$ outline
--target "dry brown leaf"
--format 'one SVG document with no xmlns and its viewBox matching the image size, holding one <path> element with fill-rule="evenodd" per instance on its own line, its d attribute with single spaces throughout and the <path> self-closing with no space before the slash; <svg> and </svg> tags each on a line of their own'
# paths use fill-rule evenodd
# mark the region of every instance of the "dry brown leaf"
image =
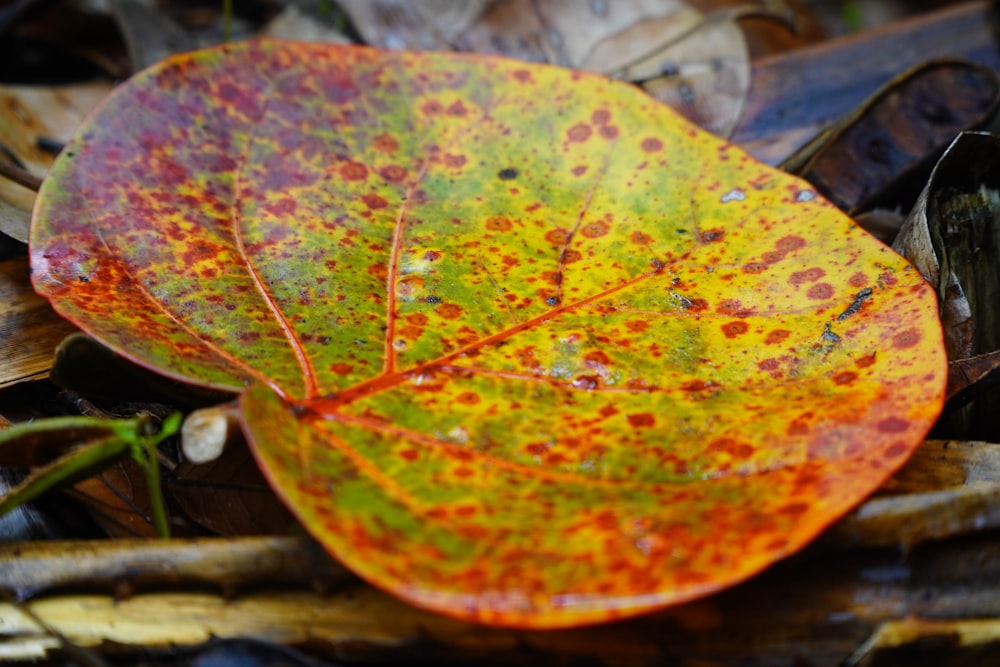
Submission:
<svg viewBox="0 0 1000 667">
<path fill-rule="evenodd" d="M 237 535 L 288 534 L 298 523 L 274 494 L 241 437 L 226 446 L 219 458 L 199 465 L 183 462 L 176 467 L 166 484 L 174 498 L 191 520 L 220 535 Z"/>
<path fill-rule="evenodd" d="M 938 292 L 945 346 L 950 361 L 955 362 L 1000 350 L 1000 282 L 1000 175 L 1000 135 L 967 131 L 954 140 L 934 168 L 929 180 L 892 247 L 911 261 Z M 996 440 L 1000 435 L 995 415 L 1000 406 L 1000 394 L 994 391 L 960 410 L 945 414 L 941 421 L 950 437 Z M 996 383 L 992 371 L 986 368 L 976 374 L 979 383 Z M 970 394 L 973 388 L 966 386 L 962 390 Z"/>
<path fill-rule="evenodd" d="M 126 458 L 111 465 L 95 476 L 79 482 L 66 494 L 82 503 L 94 520 L 108 536 L 113 538 L 132 537 L 155 538 L 156 532 L 151 519 L 151 504 L 144 471 L 133 459 Z"/>
<path fill-rule="evenodd" d="M 574 0 L 551 0 L 541 3 L 530 0 L 511 0 L 489 3 L 471 3 L 459 17 L 428 10 L 435 3 L 391 1 L 346 0 L 340 4 L 369 43 L 383 48 L 448 49 L 498 54 L 530 61 L 540 61 L 641 81 L 649 93 L 668 103 L 702 127 L 721 135 L 729 135 L 738 120 L 749 85 L 749 59 L 743 33 L 733 20 L 744 10 L 725 9 L 706 15 L 677 0 L 595 0 L 585 3 Z"/>
<path fill-rule="evenodd" d="M 477 19 L 491 0 L 465 0 L 458 2 L 451 0 L 339 0 L 337 5 L 349 15 L 355 27 L 368 44 L 394 49 L 445 50 Z"/>
</svg>

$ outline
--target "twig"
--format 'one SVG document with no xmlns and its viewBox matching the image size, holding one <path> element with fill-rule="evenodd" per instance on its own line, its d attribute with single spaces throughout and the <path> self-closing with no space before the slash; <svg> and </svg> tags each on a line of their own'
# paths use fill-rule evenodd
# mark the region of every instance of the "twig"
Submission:
<svg viewBox="0 0 1000 667">
<path fill-rule="evenodd" d="M 42 179 L 27 171 L 7 162 L 0 160 L 0 176 L 3 176 L 19 184 L 36 192 L 40 189 L 42 183 Z"/>
</svg>

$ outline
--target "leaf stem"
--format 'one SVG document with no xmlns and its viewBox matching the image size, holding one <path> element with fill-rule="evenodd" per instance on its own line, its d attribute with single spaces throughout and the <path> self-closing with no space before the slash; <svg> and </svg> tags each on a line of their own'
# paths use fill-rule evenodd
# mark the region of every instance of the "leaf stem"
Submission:
<svg viewBox="0 0 1000 667">
<path fill-rule="evenodd" d="M 177 433 L 181 425 L 182 417 L 180 413 L 172 413 L 163 423 L 159 433 L 140 437 L 133 444 L 133 457 L 144 470 L 146 476 L 151 508 L 153 526 L 158 536 L 162 539 L 170 539 L 169 523 L 162 491 L 157 453 L 157 447 L 162 440 Z"/>
</svg>

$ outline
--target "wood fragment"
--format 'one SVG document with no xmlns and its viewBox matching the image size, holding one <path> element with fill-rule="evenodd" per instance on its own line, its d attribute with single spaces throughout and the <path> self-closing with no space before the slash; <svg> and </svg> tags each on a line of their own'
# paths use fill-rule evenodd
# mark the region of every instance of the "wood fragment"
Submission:
<svg viewBox="0 0 1000 667">
<path fill-rule="evenodd" d="M 70 588 L 110 592 L 124 588 L 130 591 L 169 586 L 194 586 L 226 591 L 258 585 L 289 585 L 333 587 L 353 577 L 314 543 L 303 538 L 279 537 L 250 537 L 226 539 L 200 538 L 164 541 L 125 539 L 109 541 L 75 541 L 27 542 L 0 547 L 0 595 L 23 601 L 39 594 Z"/>
</svg>

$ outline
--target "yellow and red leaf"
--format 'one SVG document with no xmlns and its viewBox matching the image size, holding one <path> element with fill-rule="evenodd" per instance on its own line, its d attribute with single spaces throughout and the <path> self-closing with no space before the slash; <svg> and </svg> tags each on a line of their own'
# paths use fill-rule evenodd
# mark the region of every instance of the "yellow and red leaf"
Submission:
<svg viewBox="0 0 1000 667">
<path fill-rule="evenodd" d="M 237 44 L 173 58 L 122 85 L 66 148 L 40 193 L 31 236 L 34 285 L 64 316 L 132 359 L 179 379 L 242 392 L 243 425 L 266 477 L 311 533 L 356 573 L 414 603 L 467 619 L 526 627 L 557 627 L 608 620 L 695 598 L 738 582 L 801 547 L 885 480 L 918 445 L 941 409 L 946 371 L 934 295 L 915 270 L 796 179 L 755 162 L 739 149 L 699 130 L 638 90 L 594 75 L 494 58 L 262 41 Z"/>
</svg>

